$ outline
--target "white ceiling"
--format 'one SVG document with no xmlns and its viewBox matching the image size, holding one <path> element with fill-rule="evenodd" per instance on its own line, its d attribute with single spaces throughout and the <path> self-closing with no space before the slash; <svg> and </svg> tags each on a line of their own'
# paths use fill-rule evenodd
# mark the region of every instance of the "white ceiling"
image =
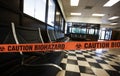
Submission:
<svg viewBox="0 0 120 76">
<path fill-rule="evenodd" d="M 71 22 L 78 22 L 93 23 L 97 23 L 105 25 L 104 24 L 110 25 L 108 24 L 111 22 L 118 22 L 119 24 L 116 26 L 120 25 L 120 18 L 112 21 L 110 21 L 107 19 L 115 15 L 120 16 L 120 1 L 116 4 L 111 7 L 103 7 L 103 5 L 109 0 L 81 0 L 79 1 L 79 5 L 77 6 L 70 6 L 70 0 L 58 0 L 59 4 L 61 3 L 61 7 L 63 12 L 66 19 L 66 21 Z M 94 13 L 98 13 L 105 14 L 105 16 L 103 17 L 93 17 L 92 14 Z M 82 13 L 82 15 L 80 16 L 71 16 L 70 13 L 73 12 Z M 92 9 L 85 9 L 86 6 L 92 6 Z"/>
</svg>

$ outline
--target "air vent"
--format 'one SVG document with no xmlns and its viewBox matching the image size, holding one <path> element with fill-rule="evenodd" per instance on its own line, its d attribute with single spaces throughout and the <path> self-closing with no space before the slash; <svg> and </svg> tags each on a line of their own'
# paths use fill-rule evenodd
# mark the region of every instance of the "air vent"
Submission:
<svg viewBox="0 0 120 76">
<path fill-rule="evenodd" d="M 84 6 L 86 7 L 84 8 L 89 10 L 93 8 L 92 6 Z"/>
</svg>

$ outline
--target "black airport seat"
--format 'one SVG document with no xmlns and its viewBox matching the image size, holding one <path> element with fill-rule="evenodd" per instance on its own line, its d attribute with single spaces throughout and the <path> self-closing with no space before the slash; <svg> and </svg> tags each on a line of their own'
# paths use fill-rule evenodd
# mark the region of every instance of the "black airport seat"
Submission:
<svg viewBox="0 0 120 76">
<path fill-rule="evenodd" d="M 69 41 L 69 37 L 65 37 L 64 34 L 65 33 L 60 32 L 56 32 L 55 34 L 54 30 L 47 30 L 48 37 L 50 42 L 68 42 Z"/>
<path fill-rule="evenodd" d="M 59 31 L 56 31 L 55 34 L 56 40 L 59 42 L 68 42 L 69 41 L 69 37 L 65 37 L 64 35 L 65 34 Z"/>
<path fill-rule="evenodd" d="M 14 27 L 16 34 L 17 40 L 19 43 L 20 44 L 24 43 L 24 44 L 28 43 L 26 44 L 33 43 L 44 43 L 42 40 L 42 36 L 39 35 L 41 35 L 40 28 L 39 29 L 37 28 L 32 28 L 24 27 L 20 27 L 16 26 L 18 27 Z M 42 60 L 41 62 L 38 58 L 38 62 L 36 60 L 37 64 L 39 62 L 40 63 L 48 63 L 52 64 L 59 65 L 61 61 L 61 54 L 62 56 L 61 52 L 56 52 L 52 51 L 54 52 L 48 52 L 47 54 L 47 52 L 44 54 L 40 52 L 36 52 L 26 53 L 24 54 L 31 54 L 35 56 L 37 55 L 35 54 L 39 55 L 41 55 L 37 57 L 42 58 Z"/>
<path fill-rule="evenodd" d="M 37 76 L 56 76 L 57 73 L 61 70 L 63 69 L 56 64 L 60 63 L 59 56 L 60 56 L 62 55 L 57 55 L 57 53 L 46 53 L 44 54 L 40 52 L 36 52 L 37 54 L 37 55 L 31 52 L 31 53 L 20 52 L 18 53 L 0 53 L 0 74 L 1 72 L 0 76 L 34 76 L 32 75 Z M 31 28 L 16 26 L 16 28 L 12 22 L 12 27 L 10 26 L 4 26 L 3 24 L 3 28 L 1 25 L 0 28 L 0 35 L 2 35 L 2 37 L 0 37 L 0 43 L 3 44 L 18 44 L 22 43 L 26 44 L 31 43 L 38 43 L 42 42 L 39 35 L 40 34 L 39 31 L 41 30 L 37 29 L 31 29 Z"/>
<path fill-rule="evenodd" d="M 47 34 L 49 39 L 49 42 L 56 42 L 56 37 L 55 39 L 54 31 L 52 30 L 47 30 Z"/>
<path fill-rule="evenodd" d="M 17 67 L 18 71 L 20 68 L 19 69 L 21 62 L 21 58 L 22 60 L 20 53 L 0 53 L 0 76 L 6 76 L 12 71 L 14 71 L 15 73 Z M 11 26 L 7 24 L 0 24 L 0 37 L 1 35 L 0 40 L 0 44 L 15 44 L 16 43 L 13 36 Z"/>
</svg>

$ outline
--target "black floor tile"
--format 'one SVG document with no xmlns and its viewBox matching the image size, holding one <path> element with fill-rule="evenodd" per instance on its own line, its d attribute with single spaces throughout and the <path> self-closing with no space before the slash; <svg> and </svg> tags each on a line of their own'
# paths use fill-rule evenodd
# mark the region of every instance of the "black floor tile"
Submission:
<svg viewBox="0 0 120 76">
<path fill-rule="evenodd" d="M 111 61 L 109 58 L 101 57 L 104 61 L 105 60 Z"/>
<path fill-rule="evenodd" d="M 86 58 L 94 58 L 92 56 L 84 55 Z"/>
<path fill-rule="evenodd" d="M 108 54 L 113 57 L 117 57 L 117 55 L 112 54 Z"/>
<path fill-rule="evenodd" d="M 81 73 L 85 73 L 95 75 L 91 68 L 89 67 L 79 66 L 80 71 Z"/>
<path fill-rule="evenodd" d="M 67 55 L 72 56 L 76 56 L 76 54 L 72 54 L 70 53 Z"/>
<path fill-rule="evenodd" d="M 114 62 L 117 63 L 120 67 L 120 62 Z"/>
<path fill-rule="evenodd" d="M 96 56 L 96 54 L 89 54 L 92 56 Z"/>
<path fill-rule="evenodd" d="M 71 64 L 78 65 L 77 60 L 73 60 L 69 59 L 68 58 L 67 63 Z"/>
<path fill-rule="evenodd" d="M 80 52 L 76 52 L 76 54 L 82 54 L 81 50 Z"/>
<path fill-rule="evenodd" d="M 66 71 L 65 76 L 80 76 L 80 73 L 74 72 Z"/>
<path fill-rule="evenodd" d="M 64 54 L 64 58 L 67 58 L 69 56 L 65 55 Z"/>
<path fill-rule="evenodd" d="M 96 56 L 100 56 L 104 53 L 96 53 L 95 52 Z"/>
<path fill-rule="evenodd" d="M 103 68 L 97 63 L 89 62 L 90 66 L 97 68 Z"/>
<path fill-rule="evenodd" d="M 97 60 L 96 58 L 96 60 L 98 63 L 107 64 L 104 60 Z"/>
<path fill-rule="evenodd" d="M 111 65 L 112 67 L 118 71 L 120 71 L 120 66 Z"/>
<path fill-rule="evenodd" d="M 86 59 L 81 57 L 77 57 L 78 60 L 82 61 L 86 61 Z"/>
<path fill-rule="evenodd" d="M 105 71 L 111 76 L 120 76 L 120 73 L 116 71 L 108 70 Z"/>
<path fill-rule="evenodd" d="M 66 64 L 62 63 L 61 62 L 60 66 L 64 71 L 66 68 Z"/>
<path fill-rule="evenodd" d="M 107 58 L 116 59 L 114 57 L 110 56 L 106 56 Z"/>
<path fill-rule="evenodd" d="M 82 51 L 82 53 L 88 53 L 88 51 Z"/>
</svg>

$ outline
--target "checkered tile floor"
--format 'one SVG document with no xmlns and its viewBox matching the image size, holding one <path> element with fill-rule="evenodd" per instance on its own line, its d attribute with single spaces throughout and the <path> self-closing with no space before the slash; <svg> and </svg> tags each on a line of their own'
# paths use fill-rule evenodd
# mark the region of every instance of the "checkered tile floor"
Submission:
<svg viewBox="0 0 120 76">
<path fill-rule="evenodd" d="M 106 52 L 101 53 L 97 53 L 94 51 L 69 51 L 68 53 L 63 59 L 60 65 L 63 69 L 63 71 L 59 72 L 59 75 L 57 76 L 120 76 L 120 57 L 116 55 L 109 54 Z"/>
</svg>

